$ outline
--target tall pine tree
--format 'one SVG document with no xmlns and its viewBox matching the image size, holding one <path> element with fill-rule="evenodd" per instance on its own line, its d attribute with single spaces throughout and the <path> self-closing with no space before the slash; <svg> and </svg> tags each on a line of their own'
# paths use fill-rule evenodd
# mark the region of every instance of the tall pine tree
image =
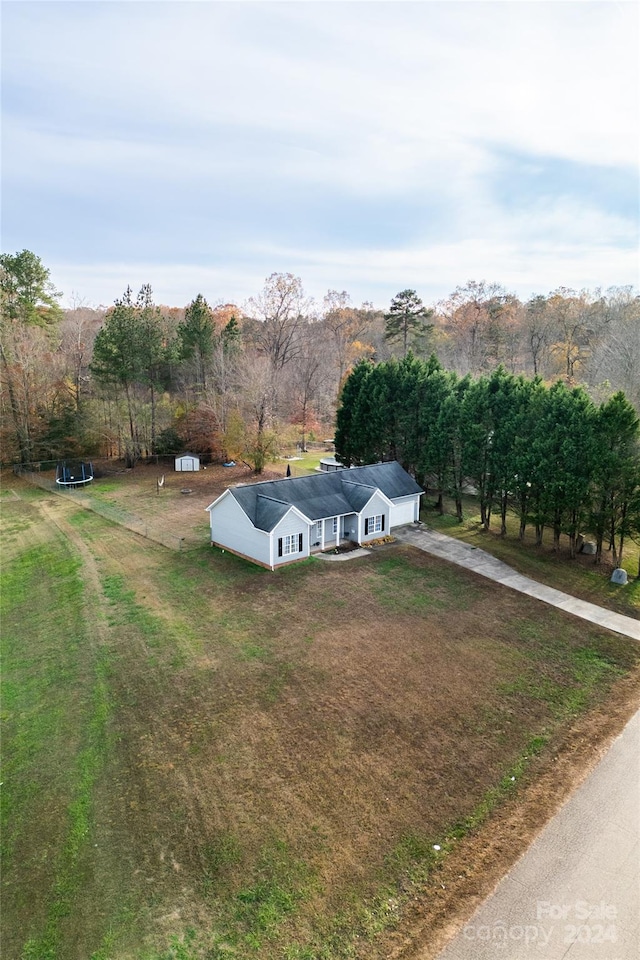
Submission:
<svg viewBox="0 0 640 960">
<path fill-rule="evenodd" d="M 392 300 L 389 312 L 385 314 L 385 339 L 390 342 L 402 341 L 403 356 L 407 355 L 412 340 L 425 335 L 429 328 L 427 321 L 433 315 L 433 311 L 425 307 L 415 290 L 408 289 L 398 293 Z"/>
</svg>

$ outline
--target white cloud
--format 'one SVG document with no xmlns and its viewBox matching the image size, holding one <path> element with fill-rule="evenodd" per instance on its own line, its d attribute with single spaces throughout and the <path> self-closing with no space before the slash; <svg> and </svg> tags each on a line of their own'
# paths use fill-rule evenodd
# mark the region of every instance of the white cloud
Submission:
<svg viewBox="0 0 640 960">
<path fill-rule="evenodd" d="M 353 288 L 355 298 L 385 299 L 404 285 L 452 286 L 478 275 L 544 290 L 546 286 L 621 283 L 638 280 L 633 248 L 637 209 L 630 209 L 626 220 L 606 209 L 606 197 L 534 197 L 510 212 L 495 194 L 500 152 L 631 170 L 638 165 L 638 7 L 631 3 L 480 2 L 362 3 L 25 3 L 4 4 L 4 119 L 5 242 L 39 251 L 65 246 L 65 253 L 51 258 L 63 273 L 56 281 L 67 290 L 89 287 L 91 298 L 112 300 L 130 283 L 150 281 L 165 301 L 186 302 L 200 290 L 213 298 L 243 298 L 255 293 L 271 270 L 295 269 L 320 297 L 329 286 Z M 166 197 L 188 197 L 194 246 L 211 252 L 211 208 L 234 209 L 243 236 L 215 246 L 217 269 L 186 266 L 178 211 L 167 212 Z M 275 222 L 273 206 L 289 190 L 292 197 L 322 198 L 326 222 L 339 224 L 332 236 L 298 243 L 300 230 Z M 371 217 L 369 244 L 362 243 L 367 207 L 377 210 L 395 202 L 407 215 L 406 238 L 390 237 L 382 217 Z M 173 267 L 155 265 L 144 245 L 153 233 L 177 244 L 162 255 Z M 107 188 L 121 199 L 117 211 L 98 207 Z M 114 265 L 125 246 L 139 249 L 139 261 Z M 35 196 L 40 215 L 23 216 Z M 430 209 L 440 231 L 440 243 L 434 241 Z M 424 212 L 411 218 L 411 203 Z M 351 240 L 349 222 L 360 229 Z M 85 262 L 108 264 L 98 270 Z"/>
<path fill-rule="evenodd" d="M 583 289 L 640 283 L 637 249 L 625 221 L 566 203 L 540 215 L 525 241 L 522 225 L 508 220 L 494 223 L 484 235 L 392 248 L 379 243 L 356 247 L 336 242 L 329 247 L 301 249 L 289 246 L 248 243 L 241 262 L 208 267 L 176 263 L 141 262 L 87 266 L 80 263 L 57 263 L 53 272 L 56 282 L 68 295 L 74 290 L 94 303 L 109 303 L 129 285 L 136 289 L 144 283 L 152 284 L 157 302 L 184 306 L 200 291 L 213 303 L 222 300 L 240 304 L 260 291 L 267 275 L 275 271 L 289 271 L 301 277 L 306 290 L 320 303 L 328 289 L 348 289 L 354 302 L 370 300 L 383 309 L 399 289 L 416 288 L 425 301 L 434 302 L 443 298 L 469 279 L 496 281 L 525 300 L 534 293 L 547 293 L 560 286 Z"/>
<path fill-rule="evenodd" d="M 638 104 L 637 30 L 638 12 L 635 4 L 579 3 L 424 3 L 288 3 L 186 3 L 63 5 L 49 3 L 41 31 L 25 16 L 19 62 L 6 70 L 50 84 L 49 101 L 73 123 L 73 111 L 80 105 L 80 117 L 89 121 L 92 111 L 115 123 L 120 116 L 131 136 L 158 122 L 190 132 L 243 127 L 325 144 L 335 138 L 356 149 L 361 137 L 405 144 L 420 154 L 451 138 L 489 138 L 512 146 L 591 162 L 632 163 L 637 159 L 637 129 L 632 119 Z"/>
</svg>

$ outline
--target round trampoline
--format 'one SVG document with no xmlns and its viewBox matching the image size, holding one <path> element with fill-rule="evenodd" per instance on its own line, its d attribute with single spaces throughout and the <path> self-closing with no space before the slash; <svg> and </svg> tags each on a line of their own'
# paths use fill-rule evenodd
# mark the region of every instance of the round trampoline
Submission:
<svg viewBox="0 0 640 960">
<path fill-rule="evenodd" d="M 67 488 L 73 488 L 87 484 L 93 481 L 94 477 L 92 462 L 78 461 L 61 461 L 57 463 L 56 472 L 56 483 L 61 486 Z"/>
</svg>

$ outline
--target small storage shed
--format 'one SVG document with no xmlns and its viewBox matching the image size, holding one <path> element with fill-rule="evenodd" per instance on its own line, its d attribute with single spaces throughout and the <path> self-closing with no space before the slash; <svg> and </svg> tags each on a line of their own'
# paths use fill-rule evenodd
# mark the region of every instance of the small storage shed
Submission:
<svg viewBox="0 0 640 960">
<path fill-rule="evenodd" d="M 198 456 L 187 452 L 180 455 L 175 458 L 175 472 L 192 472 L 200 470 L 200 460 Z"/>
</svg>

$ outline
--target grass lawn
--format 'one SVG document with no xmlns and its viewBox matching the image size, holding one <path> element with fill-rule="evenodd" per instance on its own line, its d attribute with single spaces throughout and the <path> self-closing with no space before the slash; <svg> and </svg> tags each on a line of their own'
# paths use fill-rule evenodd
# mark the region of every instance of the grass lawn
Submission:
<svg viewBox="0 0 640 960">
<path fill-rule="evenodd" d="M 303 453 L 298 453 L 296 459 L 290 463 L 291 467 L 292 475 L 297 476 L 315 472 L 319 468 L 320 462 L 323 458 L 332 457 L 334 456 L 333 452 L 325 450 L 309 450 Z"/>
<path fill-rule="evenodd" d="M 298 960 L 383 957 L 391 930 L 401 930 L 412 910 L 442 897 L 442 877 L 464 844 L 479 839 L 505 808 L 520 803 L 555 760 L 576 722 L 620 700 L 638 671 L 638 645 L 396 543 L 344 564 L 315 559 L 271 573 L 205 545 L 182 552 L 168 550 L 82 509 L 71 497 L 53 497 L 9 477 L 2 495 L 3 577 L 2 598 L 4 773 L 2 820 L 3 893 L 2 956 L 10 960 L 209 960 L 222 957 Z M 195 496 L 210 503 L 214 478 Z M 165 503 L 193 502 L 174 491 Z"/>
</svg>

